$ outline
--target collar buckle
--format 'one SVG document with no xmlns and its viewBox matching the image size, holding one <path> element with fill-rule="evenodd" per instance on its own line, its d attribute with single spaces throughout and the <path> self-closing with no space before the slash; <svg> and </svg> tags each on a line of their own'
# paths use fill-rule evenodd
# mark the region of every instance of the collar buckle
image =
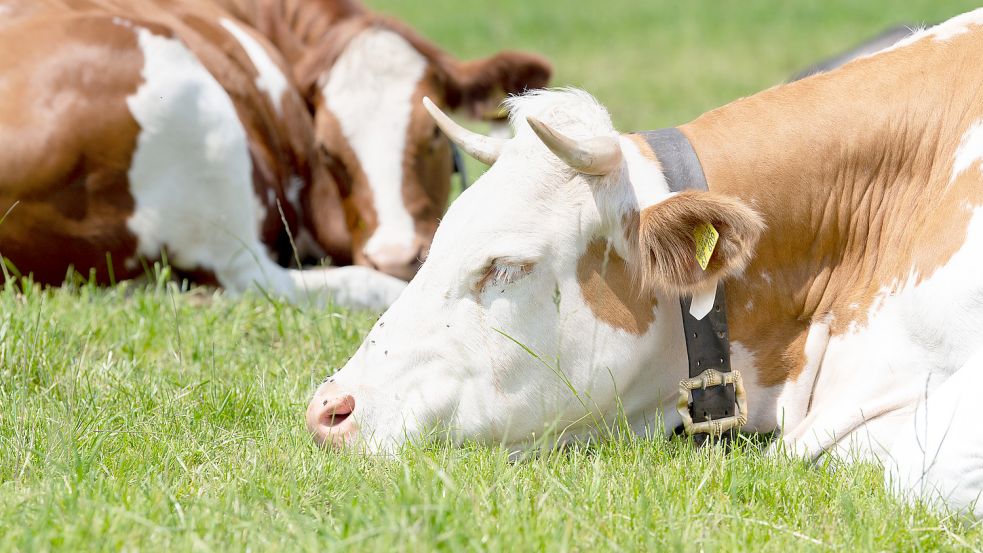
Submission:
<svg viewBox="0 0 983 553">
<path fill-rule="evenodd" d="M 743 426 L 748 422 L 746 393 L 740 371 L 721 372 L 715 369 L 707 369 L 695 377 L 685 379 L 680 382 L 680 392 L 677 409 L 682 419 L 684 429 L 687 435 L 706 434 L 712 436 L 720 436 L 729 431 Z M 735 394 L 734 414 L 716 419 L 711 418 L 700 422 L 694 422 L 691 410 L 694 390 L 705 390 L 712 387 L 733 385 Z"/>
</svg>

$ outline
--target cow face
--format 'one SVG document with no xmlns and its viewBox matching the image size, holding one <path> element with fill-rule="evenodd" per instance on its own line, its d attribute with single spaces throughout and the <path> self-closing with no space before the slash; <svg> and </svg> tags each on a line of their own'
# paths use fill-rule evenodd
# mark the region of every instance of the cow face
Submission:
<svg viewBox="0 0 983 553">
<path fill-rule="evenodd" d="M 517 137 L 505 143 L 469 134 L 434 109 L 441 126 L 468 152 L 496 164 L 449 209 L 436 234 L 428 260 L 394 306 L 382 316 L 350 361 L 318 390 L 308 409 L 308 425 L 319 442 L 341 444 L 357 441 L 372 451 L 391 451 L 405 441 L 445 431 L 455 443 L 470 439 L 523 447 L 553 429 L 554 440 L 585 436 L 622 414 L 640 431 L 663 415 L 671 427 L 679 420 L 672 410 L 681 376 L 668 368 L 686 366 L 678 299 L 680 294 L 712 287 L 717 279 L 742 271 L 762 227 L 759 217 L 738 201 L 709 193 L 669 194 L 656 160 L 644 157 L 631 137 L 616 134 L 604 109 L 582 91 L 535 93 L 509 102 Z M 720 242 L 706 272 L 697 265 L 691 231 L 700 222 L 711 222 L 720 232 Z"/>
<path fill-rule="evenodd" d="M 316 88 L 316 133 L 326 163 L 342 186 L 352 236 L 354 261 L 409 280 L 428 253 L 438 220 L 448 204 L 453 166 L 451 145 L 422 107 L 421 99 L 427 95 L 441 105 L 478 117 L 490 111 L 506 94 L 545 85 L 551 72 L 548 63 L 537 57 L 509 52 L 478 62 L 463 63 L 454 60 L 397 23 L 375 23 L 351 32 L 330 69 L 322 74 Z"/>
</svg>

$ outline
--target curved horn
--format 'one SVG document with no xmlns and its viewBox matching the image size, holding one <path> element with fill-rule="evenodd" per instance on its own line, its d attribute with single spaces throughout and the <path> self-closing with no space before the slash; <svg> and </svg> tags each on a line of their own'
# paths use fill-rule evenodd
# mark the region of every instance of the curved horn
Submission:
<svg viewBox="0 0 983 553">
<path fill-rule="evenodd" d="M 438 108 L 428 97 L 423 97 L 423 104 L 440 129 L 467 154 L 481 162 L 490 165 L 494 164 L 500 155 L 506 141 L 502 139 L 491 138 L 468 130 L 458 124 Z"/>
<path fill-rule="evenodd" d="M 580 141 L 575 140 L 551 128 L 541 121 L 531 116 L 526 119 L 533 130 L 549 149 L 563 161 L 581 173 L 598 176 L 607 175 L 620 165 L 622 158 L 622 152 L 617 139 L 609 136 L 602 136 Z"/>
</svg>

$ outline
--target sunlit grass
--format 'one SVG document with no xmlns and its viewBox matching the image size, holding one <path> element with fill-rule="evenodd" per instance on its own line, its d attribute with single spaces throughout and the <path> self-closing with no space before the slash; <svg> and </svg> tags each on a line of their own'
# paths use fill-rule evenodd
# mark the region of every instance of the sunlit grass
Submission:
<svg viewBox="0 0 983 553">
<path fill-rule="evenodd" d="M 343 550 L 355 545 L 366 550 L 557 549 L 807 549 L 886 550 L 954 548 L 961 539 L 983 545 L 983 533 L 916 507 L 902 506 L 884 491 L 878 466 L 844 467 L 762 455 L 755 444 L 741 442 L 731 453 L 716 449 L 697 451 L 681 440 L 622 438 L 513 461 L 502 448 L 410 447 L 395 460 L 328 453 L 315 447 L 304 429 L 303 412 L 313 387 L 354 349 L 373 321 L 363 315 L 300 310 L 260 298 L 230 299 L 202 292 L 180 294 L 173 285 L 96 290 L 88 287 L 50 292 L 0 292 L 0 547 L 24 550 L 61 549 Z"/>
<path fill-rule="evenodd" d="M 502 448 L 412 446 L 394 460 L 328 453 L 314 447 L 304 428 L 303 412 L 315 385 L 350 356 L 373 321 L 367 315 L 296 308 L 257 296 L 234 300 L 205 291 L 182 293 L 163 278 L 156 283 L 101 290 L 84 285 L 58 291 L 0 290 L 0 550 L 314 550 L 771 550 L 959 550 L 968 544 L 983 548 L 983 531 L 918 507 L 901 505 L 884 491 L 878 466 L 846 466 L 764 456 L 755 444 L 740 442 L 733 452 L 695 450 L 682 440 L 621 438 L 513 461 Z M 769 86 L 816 60 L 898 21 L 936 21 L 971 5 L 965 2 L 721 1 L 498 2 L 377 0 L 374 4 L 401 15 L 447 48 L 473 58 L 505 46 L 530 48 L 550 55 L 557 67 L 557 84 L 581 85 L 601 97 L 622 129 L 651 128 L 678 123 L 729 99 Z"/>
</svg>

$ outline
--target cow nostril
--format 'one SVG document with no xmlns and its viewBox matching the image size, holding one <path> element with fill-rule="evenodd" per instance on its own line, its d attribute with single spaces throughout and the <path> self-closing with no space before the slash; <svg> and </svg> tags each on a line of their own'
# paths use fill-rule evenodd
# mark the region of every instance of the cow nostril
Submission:
<svg viewBox="0 0 983 553">
<path fill-rule="evenodd" d="M 325 400 L 322 405 L 325 409 L 321 413 L 320 423 L 326 427 L 337 427 L 347 420 L 353 413 L 355 406 L 355 402 L 353 397 L 349 395 L 335 400 Z M 328 404 L 333 403 L 333 405 Z"/>
</svg>

